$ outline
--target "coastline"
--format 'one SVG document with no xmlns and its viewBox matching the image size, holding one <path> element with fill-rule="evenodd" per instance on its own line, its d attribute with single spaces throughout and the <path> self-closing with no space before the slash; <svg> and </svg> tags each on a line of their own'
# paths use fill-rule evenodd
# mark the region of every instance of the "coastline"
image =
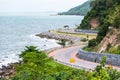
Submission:
<svg viewBox="0 0 120 80">
<path fill-rule="evenodd" d="M 45 38 L 43 37 L 50 39 L 54 39 L 59 40 L 64 39 L 68 41 L 71 41 L 75 43 L 76 42 L 78 42 L 82 39 L 80 38 L 67 35 L 59 34 L 55 34 L 48 31 L 49 32 L 43 32 L 39 34 L 36 34 L 36 36 L 38 36 L 42 38 Z"/>
<path fill-rule="evenodd" d="M 98 35 L 96 34 L 97 32 L 93 30 L 79 30 L 79 31 L 74 28 L 62 28 L 60 29 L 52 30 L 48 30 L 48 31 L 36 34 L 35 36 L 42 38 L 52 39 L 59 40 L 65 39 L 68 43 L 65 47 L 65 48 L 70 47 L 82 45 L 87 45 L 88 42 L 83 42 L 82 40 L 83 38 L 87 38 L 88 35 L 90 35 L 88 39 L 91 39 L 96 38 L 94 37 Z M 44 51 L 48 53 L 52 51 L 57 50 L 62 48 L 64 47 L 55 47 L 45 50 Z M 73 34 L 75 35 L 70 35 Z M 59 33 L 56 33 L 57 32 Z M 81 36 L 78 36 L 79 35 Z"/>
<path fill-rule="evenodd" d="M 5 79 L 9 79 L 15 72 L 16 69 L 14 65 L 19 65 L 20 63 L 19 61 L 18 62 L 14 62 L 14 63 L 8 63 L 8 65 L 2 65 L 2 67 L 0 68 L 0 78 L 5 78 Z M 67 39 L 68 41 L 73 41 L 74 43 L 76 43 L 76 40 L 77 42 L 80 41 L 80 38 L 77 38 L 77 37 L 72 37 L 72 36 L 66 37 L 67 35 L 63 36 L 63 35 L 58 35 L 55 37 L 53 38 L 53 37 L 50 37 L 51 35 L 48 36 L 48 37 L 44 36 L 45 38 L 47 38 L 47 39 L 55 39 L 55 40 L 60 40 L 60 39 Z M 42 50 L 45 51 L 47 53 L 54 51 L 54 50 L 62 49 L 63 47 L 60 46 L 60 47 L 53 47 L 53 48 L 49 48 L 50 49 Z M 40 34 L 35 34 L 34 38 L 38 38 L 41 37 L 41 34 L 43 34 L 46 33 L 46 32 L 40 33 Z M 71 46 L 75 46 L 79 44 L 72 44 L 72 45 L 68 45 L 66 47 L 71 47 Z M 47 32 L 47 34 L 50 34 L 50 32 Z M 59 38 L 56 37 L 60 36 Z M 53 34 L 52 34 L 53 35 Z M 55 34 L 56 35 L 56 34 Z M 32 36 L 33 36 L 33 35 Z M 42 37 L 43 38 L 43 37 Z"/>
<path fill-rule="evenodd" d="M 39 34 L 34 35 L 37 37 L 45 38 L 58 40 L 65 39 L 69 42 L 72 41 L 73 41 L 73 44 L 69 44 L 64 47 L 66 48 L 75 47 L 76 46 L 80 46 L 87 45 L 87 42 L 82 42 L 80 37 L 71 36 L 62 34 L 57 34 L 50 32 L 52 31 L 46 31 L 48 32 L 43 32 Z M 8 79 L 9 78 L 13 75 L 14 75 L 16 69 L 14 65 L 18 65 L 22 63 L 18 62 L 16 63 L 11 63 L 7 65 L 9 66 L 2 66 L 2 69 L 0 69 L 0 75 L 1 77 L 0 78 L 4 77 L 4 78 Z M 61 47 L 55 47 L 44 50 L 42 51 L 45 51 L 48 56 L 48 58 L 49 56 L 50 58 L 49 53 L 57 50 L 64 49 L 64 48 L 60 46 Z M 68 65 L 73 67 L 76 68 L 80 68 L 84 69 L 86 68 L 74 65 L 70 65 L 67 63 L 62 62 L 60 61 L 56 61 L 59 63 L 64 65 Z"/>
<path fill-rule="evenodd" d="M 56 33 L 51 33 L 49 30 L 48 32 L 44 32 L 36 35 L 36 36 L 42 37 L 42 38 L 45 37 L 51 39 L 52 38 L 52 39 L 57 39 L 57 40 L 65 39 L 69 41 L 73 41 L 75 43 L 71 45 L 70 44 L 66 46 L 65 48 L 69 48 L 69 47 L 75 47 L 75 46 L 83 46 L 83 44 L 86 45 L 88 44 L 85 42 L 81 44 L 82 41 L 80 41 L 81 38 L 78 38 L 78 37 L 75 38 L 75 37 L 67 35 L 64 36 L 64 34 L 56 34 Z M 60 48 L 59 46 L 58 48 L 53 48 L 48 50 L 48 51 L 46 50 L 47 53 L 49 53 L 55 51 L 56 50 L 62 49 L 62 47 Z M 107 61 L 107 65 L 110 65 L 110 63 L 108 64 L 108 62 L 110 62 L 110 60 L 108 58 L 109 57 L 109 53 L 106 60 Z M 92 54 L 88 55 L 90 52 L 88 52 L 88 54 L 86 55 L 87 56 L 87 58 L 89 58 L 89 56 Z M 93 62 L 94 60 L 90 60 L 88 59 L 87 61 L 90 61 Z M 68 30 L 68 32 L 67 33 L 70 33 L 71 32 L 71 30 L 70 31 Z M 92 33 L 93 32 L 93 33 L 97 33 L 93 31 L 89 33 Z M 98 58 L 99 56 L 98 55 L 102 55 L 102 54 L 97 54 Z M 66 32 L 64 30 L 61 30 L 62 32 Z M 118 66 L 118 65 L 114 65 L 112 64 L 113 66 Z M 83 54 L 83 57 L 86 57 L 84 56 L 85 54 Z M 113 57 L 115 59 L 116 58 L 116 59 L 119 59 L 115 57 L 115 58 Z M 112 60 L 114 64 L 114 60 Z M 86 60 L 86 59 L 83 59 L 83 60 Z M 116 64 L 119 62 L 116 62 Z M 101 59 L 101 57 L 99 59 Z M 81 60 L 82 58 L 80 58 Z M 99 63 L 99 62 L 96 62 Z M 79 57 L 77 56 L 79 58 Z M 93 58 L 93 59 L 95 59 Z M 84 30 L 83 30 L 84 31 Z M 80 32 L 81 33 L 81 32 Z M 86 32 L 87 33 L 87 32 Z M 79 52 L 79 51 L 78 51 Z M 96 54 L 95 55 L 96 55 Z M 88 56 L 87 55 L 88 55 Z"/>
<path fill-rule="evenodd" d="M 72 36 L 63 34 L 60 34 L 52 33 L 52 31 L 46 31 L 48 32 L 43 32 L 35 35 L 41 38 L 53 39 L 58 40 L 64 39 L 67 40 L 68 43 L 65 47 L 65 48 L 81 45 L 79 44 L 84 44 L 84 45 L 88 43 L 86 42 L 81 42 L 81 38 L 79 37 Z M 51 52 L 55 50 L 62 49 L 63 47 L 59 46 L 61 47 L 55 47 L 45 50 L 43 50 L 47 53 Z M 72 45 L 71 43 L 72 41 Z"/>
</svg>

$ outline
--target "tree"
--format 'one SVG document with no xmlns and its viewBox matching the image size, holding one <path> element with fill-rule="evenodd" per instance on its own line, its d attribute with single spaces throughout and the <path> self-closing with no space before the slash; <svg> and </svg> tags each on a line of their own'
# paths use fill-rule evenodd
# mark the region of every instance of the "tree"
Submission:
<svg viewBox="0 0 120 80">
<path fill-rule="evenodd" d="M 60 44 L 62 47 L 63 45 L 63 49 L 65 47 L 66 43 L 66 39 L 61 39 L 60 42 L 57 43 Z"/>
<path fill-rule="evenodd" d="M 120 17 L 117 17 L 114 21 L 113 26 L 116 28 L 120 28 Z"/>
<path fill-rule="evenodd" d="M 108 73 L 107 72 L 107 68 L 105 68 L 106 60 L 106 56 L 103 56 L 101 59 L 100 63 L 101 64 L 96 67 L 94 72 L 93 73 L 93 78 L 94 76 L 93 80 L 110 80 L 110 77 Z"/>
<path fill-rule="evenodd" d="M 113 0 L 107 0 L 106 5 L 108 7 L 112 6 L 113 4 Z"/>
<path fill-rule="evenodd" d="M 24 52 L 23 50 L 22 53 L 18 56 L 23 57 L 25 55 L 27 54 L 25 53 L 32 52 L 39 52 L 39 51 L 36 46 L 25 46 Z"/>
<path fill-rule="evenodd" d="M 91 39 L 93 40 L 89 40 L 88 45 L 88 47 L 93 47 L 97 45 L 96 39 Z"/>
</svg>

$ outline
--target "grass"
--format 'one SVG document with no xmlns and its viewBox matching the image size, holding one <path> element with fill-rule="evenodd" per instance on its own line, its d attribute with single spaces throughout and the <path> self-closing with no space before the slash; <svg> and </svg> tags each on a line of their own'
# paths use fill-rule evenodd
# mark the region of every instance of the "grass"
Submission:
<svg viewBox="0 0 120 80">
<path fill-rule="evenodd" d="M 73 33 L 61 32 L 55 31 L 51 31 L 52 33 L 57 34 L 62 34 L 72 36 L 83 38 L 87 38 L 87 35 L 89 40 L 96 38 L 97 35 L 95 34 L 85 34 L 79 33 L 81 34 Z"/>
</svg>

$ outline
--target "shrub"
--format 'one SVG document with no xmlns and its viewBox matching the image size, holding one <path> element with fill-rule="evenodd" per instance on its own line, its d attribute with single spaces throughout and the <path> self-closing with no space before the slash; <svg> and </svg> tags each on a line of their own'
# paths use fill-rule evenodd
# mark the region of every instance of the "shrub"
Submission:
<svg viewBox="0 0 120 80">
<path fill-rule="evenodd" d="M 92 51 L 92 48 L 86 47 L 84 47 L 83 50 L 88 51 Z"/>
<path fill-rule="evenodd" d="M 67 40 L 66 39 L 62 39 L 57 43 L 60 44 L 62 47 L 63 45 L 63 49 L 65 47 Z"/>
<path fill-rule="evenodd" d="M 107 50 L 106 48 L 107 51 L 112 47 L 110 43 L 107 44 Z"/>
<path fill-rule="evenodd" d="M 108 51 L 110 53 L 116 54 L 120 54 L 120 47 L 116 48 L 115 47 L 111 47 Z"/>
<path fill-rule="evenodd" d="M 97 44 L 96 39 L 91 39 L 93 40 L 89 40 L 88 45 L 88 47 L 95 47 Z"/>
<path fill-rule="evenodd" d="M 82 42 L 86 42 L 88 40 L 86 38 L 82 38 L 81 40 Z"/>
</svg>

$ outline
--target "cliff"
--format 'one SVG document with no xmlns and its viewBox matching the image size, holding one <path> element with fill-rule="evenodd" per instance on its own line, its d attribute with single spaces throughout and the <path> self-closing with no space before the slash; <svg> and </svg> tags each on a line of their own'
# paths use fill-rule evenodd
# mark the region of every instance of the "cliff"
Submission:
<svg viewBox="0 0 120 80">
<path fill-rule="evenodd" d="M 117 49 L 120 45 L 120 29 L 117 29 L 113 28 L 109 30 L 107 34 L 101 42 L 97 47 L 96 50 L 99 52 L 103 52 L 108 51 L 109 53 L 110 48 L 113 47 Z"/>
</svg>

